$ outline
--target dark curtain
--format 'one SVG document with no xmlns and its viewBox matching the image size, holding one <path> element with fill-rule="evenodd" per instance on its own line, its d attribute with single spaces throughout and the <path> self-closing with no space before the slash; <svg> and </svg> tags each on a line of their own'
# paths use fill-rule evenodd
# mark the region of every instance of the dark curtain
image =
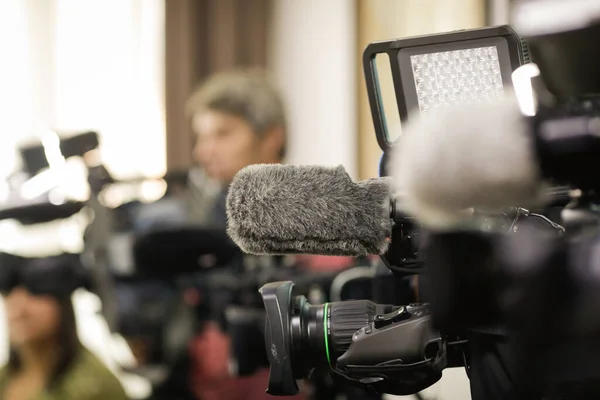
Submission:
<svg viewBox="0 0 600 400">
<path fill-rule="evenodd" d="M 193 136 L 188 118 L 184 114 L 184 105 L 194 88 L 205 78 L 215 72 L 237 66 L 266 66 L 267 58 L 267 46 L 270 21 L 271 0 L 165 0 L 165 42 L 166 74 L 165 85 L 167 148 L 167 170 L 186 169 L 192 164 L 191 149 L 193 142 Z"/>
</svg>

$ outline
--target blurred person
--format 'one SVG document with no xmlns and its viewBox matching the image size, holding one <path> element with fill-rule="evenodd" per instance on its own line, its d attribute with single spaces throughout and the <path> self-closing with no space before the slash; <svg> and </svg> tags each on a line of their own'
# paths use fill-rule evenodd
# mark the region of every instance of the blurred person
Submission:
<svg viewBox="0 0 600 400">
<path fill-rule="evenodd" d="M 74 310 L 69 293 L 35 294 L 22 286 L 17 286 L 4 295 L 10 342 L 10 353 L 7 365 L 0 370 L 0 398 L 4 400 L 126 400 L 127 397 L 118 379 L 88 350 L 78 340 Z"/>
<path fill-rule="evenodd" d="M 201 224 L 226 229 L 226 199 L 229 185 L 237 172 L 248 165 L 270 163 L 281 163 L 285 155 L 286 145 L 286 119 L 284 105 L 281 95 L 264 70 L 256 68 L 223 71 L 210 77 L 190 96 L 186 109 L 195 134 L 194 159 L 202 172 L 196 175 L 197 180 L 191 179 L 191 219 Z M 232 378 L 229 371 L 229 363 L 231 347 L 230 338 L 222 332 L 218 323 L 205 323 L 202 330 L 190 343 L 191 365 L 191 389 L 200 400 L 256 400 L 273 398 L 265 393 L 268 381 L 268 369 L 264 369 L 249 377 Z"/>
<path fill-rule="evenodd" d="M 286 139 L 286 119 L 283 101 L 277 89 L 262 69 L 240 69 L 217 74 L 211 77 L 194 92 L 187 103 L 187 112 L 190 118 L 196 141 L 193 154 L 195 160 L 207 178 L 218 185 L 218 192 L 212 201 L 198 202 L 192 205 L 194 216 L 213 226 L 226 227 L 225 203 L 228 186 L 237 172 L 248 165 L 264 163 L 280 163 L 285 155 Z M 200 179 L 201 183 L 206 183 L 207 179 Z"/>
</svg>

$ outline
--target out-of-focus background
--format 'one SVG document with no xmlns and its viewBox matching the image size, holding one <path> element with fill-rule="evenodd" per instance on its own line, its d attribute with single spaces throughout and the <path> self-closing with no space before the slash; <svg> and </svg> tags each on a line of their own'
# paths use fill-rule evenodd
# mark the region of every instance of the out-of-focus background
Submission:
<svg viewBox="0 0 600 400">
<path fill-rule="evenodd" d="M 169 168 L 190 166 L 192 162 L 190 151 L 192 136 L 188 120 L 182 110 L 185 101 L 195 86 L 212 73 L 238 65 L 262 65 L 272 71 L 284 94 L 289 109 L 290 141 L 288 163 L 342 163 L 356 178 L 375 176 L 379 153 L 373 132 L 362 75 L 361 55 L 365 45 L 373 41 L 505 23 L 508 19 L 508 0 L 341 0 L 300 2 L 279 0 L 123 0 L 93 1 L 61 0 L 4 0 L 1 4 L 0 43 L 3 55 L 0 100 L 2 140 L 0 174 L 6 177 L 15 165 L 14 145 L 37 130 L 50 127 L 60 131 L 95 129 L 101 134 L 103 158 L 107 167 L 118 177 L 145 175 L 158 177 Z"/>
<path fill-rule="evenodd" d="M 103 192 L 102 203 L 115 207 L 132 198 L 148 204 L 165 195 L 165 181 L 144 181 L 148 178 L 159 178 L 172 171 L 185 171 L 196 165 L 192 153 L 196 138 L 184 106 L 195 88 L 212 74 L 240 66 L 260 66 L 269 70 L 284 98 L 288 122 L 286 163 L 343 165 L 354 179 L 377 177 L 380 154 L 376 141 L 362 73 L 361 56 L 366 45 L 374 41 L 502 24 L 509 20 L 510 0 L 87 0 L 0 0 L 0 205 L 8 202 L 16 180 L 28 180 L 17 174 L 27 164 L 20 149 L 29 143 L 76 132 L 93 131 L 98 133 L 100 154 L 95 154 L 112 179 L 135 183 Z M 26 226 L 12 218 L 0 220 L 0 251 L 27 256 L 44 256 L 60 252 L 80 253 L 86 244 L 82 238 L 87 223 L 84 216 L 76 214 L 64 220 Z M 95 318 L 100 309 L 100 297 L 82 290 L 74 296 L 80 339 L 99 354 L 105 354 L 107 363 L 134 364 L 139 361 L 134 342 L 111 334 L 107 323 Z M 425 392 L 425 399 L 456 400 L 469 398 L 468 382 L 463 369 L 446 370 L 443 381 Z M 86 183 L 88 164 L 80 159 L 67 159 L 68 178 L 62 183 L 75 198 L 88 199 L 90 189 Z M 148 379 L 130 376 L 122 379 L 130 396 L 149 394 Z M 385 104 L 394 102 L 390 73 L 380 75 Z M 8 333 L 5 325 L 0 327 L 1 363 L 8 359 Z M 29 187 L 43 192 L 45 185 L 36 180 Z M 113 246 L 127 246 L 129 242 L 113 240 Z"/>
</svg>

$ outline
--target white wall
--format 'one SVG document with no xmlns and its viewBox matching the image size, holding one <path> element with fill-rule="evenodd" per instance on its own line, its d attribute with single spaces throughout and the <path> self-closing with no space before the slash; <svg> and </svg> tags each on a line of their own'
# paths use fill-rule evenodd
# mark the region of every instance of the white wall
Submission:
<svg viewBox="0 0 600 400">
<path fill-rule="evenodd" d="M 510 0 L 493 0 L 490 2 L 491 10 L 491 18 L 490 25 L 499 25 L 508 24 L 511 18 L 510 11 Z"/>
<path fill-rule="evenodd" d="M 24 138 L 38 135 L 40 130 L 55 129 L 61 132 L 70 132 L 90 129 L 100 131 L 105 165 L 118 177 L 146 175 L 154 176 L 164 173 L 166 162 L 163 88 L 164 42 L 164 0 L 102 0 L 87 2 L 76 0 L 1 0 L 0 5 L 0 51 L 9 55 L 0 65 L 0 178 L 5 177 L 16 164 L 13 155 L 14 145 Z M 143 151 L 131 151 L 141 146 L 145 147 Z"/>
<path fill-rule="evenodd" d="M 14 147 L 15 143 L 28 135 L 31 127 L 32 102 L 30 75 L 30 55 L 27 50 L 29 42 L 27 27 L 27 19 L 25 3 L 19 0 L 0 1 L 0 52 L 5 55 L 0 63 L 0 180 L 7 177 L 17 163 L 17 157 Z"/>
<path fill-rule="evenodd" d="M 54 18 L 55 59 L 54 125 L 64 130 L 97 129 L 102 136 L 102 158 L 109 169 L 117 178 L 144 175 L 155 176 L 164 174 L 166 162 L 164 100 L 164 0 L 107 0 L 87 2 L 76 0 L 55 0 Z"/>
<path fill-rule="evenodd" d="M 287 162 L 295 164 L 314 164 L 343 165 L 354 178 L 357 170 L 356 151 L 356 94 L 358 57 L 356 53 L 356 9 L 354 0 L 306 0 L 300 1 L 276 0 L 274 14 L 274 32 L 272 36 L 270 65 L 287 101 L 289 122 L 288 151 Z"/>
</svg>

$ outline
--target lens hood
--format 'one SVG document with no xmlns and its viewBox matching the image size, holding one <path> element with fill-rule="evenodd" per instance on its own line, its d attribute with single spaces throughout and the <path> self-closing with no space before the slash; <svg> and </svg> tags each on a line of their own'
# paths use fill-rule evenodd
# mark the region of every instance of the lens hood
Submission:
<svg viewBox="0 0 600 400">
<path fill-rule="evenodd" d="M 265 345 L 270 366 L 269 382 L 267 390 L 268 394 L 276 396 L 288 396 L 298 394 L 299 389 L 294 376 L 292 363 L 290 321 L 292 295 L 294 284 L 290 281 L 268 283 L 259 290 L 263 300 L 266 312 L 265 335 Z"/>
</svg>

